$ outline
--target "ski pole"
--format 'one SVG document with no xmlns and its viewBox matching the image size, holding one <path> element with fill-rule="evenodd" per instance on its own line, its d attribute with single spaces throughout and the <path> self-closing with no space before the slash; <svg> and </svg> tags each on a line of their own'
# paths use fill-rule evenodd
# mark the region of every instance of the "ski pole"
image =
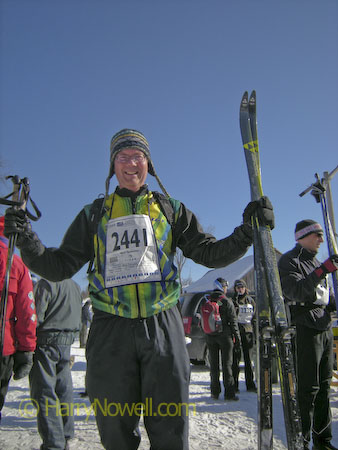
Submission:
<svg viewBox="0 0 338 450">
<path fill-rule="evenodd" d="M 321 180 L 316 172 L 315 177 L 317 181 L 310 186 L 298 195 L 301 197 L 310 191 L 315 198 L 317 203 L 321 203 L 325 232 L 327 240 L 328 250 L 329 256 L 334 254 L 338 254 L 338 250 L 336 241 L 335 237 L 335 233 L 332 226 L 327 206 L 325 179 Z M 338 312 L 338 276 L 337 271 L 331 273 L 335 298 L 336 306 Z M 336 173 L 338 169 L 338 166 L 328 177 L 328 178 Z"/>
<path fill-rule="evenodd" d="M 4 198 L 0 198 L 0 204 L 3 204 L 11 206 L 15 208 L 24 210 L 32 220 L 38 220 L 41 214 L 36 205 L 31 199 L 32 204 L 37 216 L 34 216 L 26 210 L 30 190 L 28 178 L 20 179 L 17 175 L 5 177 L 7 179 L 11 179 L 13 183 L 13 192 Z M 0 339 L 1 339 L 0 354 L 2 357 L 4 343 L 6 320 L 7 305 L 9 288 L 9 283 L 11 270 L 17 237 L 17 232 L 9 237 L 8 244 L 6 267 L 4 282 L 1 294 L 0 328 L 1 332 Z M 12 195 L 12 201 L 7 199 Z"/>
</svg>

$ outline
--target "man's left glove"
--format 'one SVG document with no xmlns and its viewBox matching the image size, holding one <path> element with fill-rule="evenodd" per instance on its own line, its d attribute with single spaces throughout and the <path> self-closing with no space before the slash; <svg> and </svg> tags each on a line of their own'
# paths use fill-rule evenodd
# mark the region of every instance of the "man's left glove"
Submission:
<svg viewBox="0 0 338 450">
<path fill-rule="evenodd" d="M 13 366 L 14 377 L 13 375 L 14 380 L 18 380 L 23 378 L 28 375 L 32 367 L 33 363 L 33 352 L 17 351 L 14 355 L 14 368 Z"/>
<path fill-rule="evenodd" d="M 332 273 L 338 270 L 338 256 L 337 254 L 333 254 L 327 259 L 316 269 L 315 270 L 316 275 L 320 278 L 325 278 L 326 274 Z"/>
<path fill-rule="evenodd" d="M 251 218 L 256 212 L 258 219 L 260 225 L 269 226 L 271 230 L 274 229 L 275 223 L 273 208 L 271 202 L 267 196 L 262 196 L 259 200 L 251 201 L 246 207 L 243 213 L 243 224 L 247 223 L 251 225 Z"/>
</svg>

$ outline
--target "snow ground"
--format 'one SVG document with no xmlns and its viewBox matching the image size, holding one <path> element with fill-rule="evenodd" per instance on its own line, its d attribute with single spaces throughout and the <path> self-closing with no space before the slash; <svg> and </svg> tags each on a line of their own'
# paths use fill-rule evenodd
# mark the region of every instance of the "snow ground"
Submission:
<svg viewBox="0 0 338 450">
<path fill-rule="evenodd" d="M 257 408 L 256 393 L 246 393 L 243 372 L 240 376 L 240 400 L 236 402 L 225 402 L 221 400 L 211 400 L 209 389 L 209 372 L 204 366 L 192 366 L 190 390 L 190 401 L 193 405 L 190 410 L 190 450 L 212 450 L 216 449 L 235 450 L 257 450 Z M 38 450 L 42 441 L 37 432 L 35 410 L 29 403 L 29 395 L 28 378 L 17 381 L 11 380 L 9 390 L 2 413 L 0 444 L 0 450 Z M 72 370 L 74 389 L 74 403 L 77 409 L 75 415 L 75 437 L 70 443 L 70 450 L 91 450 L 102 449 L 93 413 L 89 415 L 89 400 L 80 396 L 84 389 L 85 365 L 84 349 L 80 349 L 77 340 L 72 347 L 72 353 L 75 357 L 75 363 Z M 274 384 L 273 391 L 274 425 L 274 450 L 283 450 L 287 448 L 281 399 L 279 386 Z M 338 386 L 331 389 L 331 404 L 333 416 L 333 444 L 338 447 Z M 149 443 L 141 420 L 142 439 L 139 450 L 149 449 Z"/>
</svg>

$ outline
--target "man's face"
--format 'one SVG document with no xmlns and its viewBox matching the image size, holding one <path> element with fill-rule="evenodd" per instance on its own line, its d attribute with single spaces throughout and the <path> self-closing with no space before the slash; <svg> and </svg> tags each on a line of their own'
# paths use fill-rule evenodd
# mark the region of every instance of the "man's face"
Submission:
<svg viewBox="0 0 338 450">
<path fill-rule="evenodd" d="M 132 148 L 131 148 L 121 150 L 115 158 L 114 163 L 114 167 L 115 173 L 119 183 L 120 188 L 126 188 L 132 191 L 137 192 L 140 188 L 145 182 L 148 172 L 148 162 L 146 157 L 143 152 Z"/>
<path fill-rule="evenodd" d="M 320 246 L 323 241 L 324 241 L 322 233 L 312 233 L 307 236 L 303 238 L 298 240 L 299 244 L 310 252 L 317 253 Z"/>
</svg>

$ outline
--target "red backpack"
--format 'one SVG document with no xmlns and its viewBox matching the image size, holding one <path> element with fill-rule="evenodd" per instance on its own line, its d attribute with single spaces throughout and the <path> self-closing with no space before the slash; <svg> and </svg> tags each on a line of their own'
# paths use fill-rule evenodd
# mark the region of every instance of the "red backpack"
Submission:
<svg viewBox="0 0 338 450">
<path fill-rule="evenodd" d="M 206 302 L 201 306 L 201 326 L 203 330 L 206 334 L 217 334 L 222 332 L 222 323 L 219 309 L 220 305 L 217 299 L 211 299 L 210 295 L 205 295 Z"/>
</svg>

